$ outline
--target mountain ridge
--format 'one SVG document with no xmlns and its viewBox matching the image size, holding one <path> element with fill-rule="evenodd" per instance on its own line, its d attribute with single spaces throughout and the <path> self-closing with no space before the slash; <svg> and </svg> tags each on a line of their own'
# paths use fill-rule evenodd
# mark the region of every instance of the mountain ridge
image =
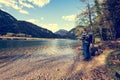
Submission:
<svg viewBox="0 0 120 80">
<path fill-rule="evenodd" d="M 43 28 L 32 23 L 26 21 L 18 20 L 8 13 L 4 11 L 0 10 L 0 34 L 2 35 L 6 35 L 8 33 L 12 33 L 17 34 L 22 33 L 27 35 L 31 35 L 32 37 L 45 38 L 59 38 L 59 36 L 55 34 L 51 31 L 47 29 Z"/>
<path fill-rule="evenodd" d="M 76 32 L 75 34 L 76 28 L 72 28 L 70 31 L 64 30 L 66 29 L 61 29 L 55 32 L 55 34 L 59 35 L 63 38 L 65 38 L 76 39 L 76 34 L 75 36 Z"/>
<path fill-rule="evenodd" d="M 42 27 L 37 25 L 30 22 L 29 22 L 22 20 L 18 20 L 8 13 L 4 11 L 0 10 L 0 35 L 5 35 L 10 36 L 6 34 L 10 34 L 8 33 L 12 34 L 10 33 L 17 35 L 17 34 L 21 34 L 28 35 L 32 37 L 43 38 L 66 38 L 64 39 L 68 38 L 71 39 L 76 39 L 75 36 L 74 30 L 70 29 L 72 30 L 68 31 L 63 29 L 58 30 L 60 31 L 54 33 L 51 31 L 47 29 L 43 28 Z M 70 32 L 72 31 L 73 33 Z"/>
</svg>

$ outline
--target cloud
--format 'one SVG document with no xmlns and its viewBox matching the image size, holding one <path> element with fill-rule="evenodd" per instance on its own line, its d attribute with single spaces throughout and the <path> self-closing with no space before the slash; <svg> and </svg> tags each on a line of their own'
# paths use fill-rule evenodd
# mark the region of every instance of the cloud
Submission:
<svg viewBox="0 0 120 80">
<path fill-rule="evenodd" d="M 0 5 L 0 9 L 2 6 L 3 5 Z"/>
<path fill-rule="evenodd" d="M 34 8 L 34 6 L 28 3 L 24 0 L 23 2 L 23 0 L 19 0 L 19 4 L 23 7 L 32 8 Z"/>
<path fill-rule="evenodd" d="M 63 19 L 66 21 L 75 21 L 75 19 L 76 15 L 70 15 L 66 16 L 62 16 L 62 20 Z"/>
<path fill-rule="evenodd" d="M 50 0 L 0 0 L 0 6 L 2 9 L 2 6 L 10 7 L 14 9 L 19 11 L 20 13 L 25 14 L 29 14 L 29 12 L 23 9 L 26 8 L 34 8 L 35 5 L 39 7 L 42 7 L 50 3 Z"/>
<path fill-rule="evenodd" d="M 27 19 L 29 20 L 25 20 L 27 21 L 35 24 L 39 22 L 39 20 L 35 19 Z"/>
<path fill-rule="evenodd" d="M 61 28 L 67 30 L 69 31 L 75 27 L 75 25 L 71 23 L 69 24 L 64 24 L 65 27 Z"/>
<path fill-rule="evenodd" d="M 38 5 L 36 6 L 42 7 L 48 4 L 49 2 L 50 4 L 50 0 L 27 0 L 30 2 L 35 5 Z"/>
<path fill-rule="evenodd" d="M 30 13 L 24 10 L 20 9 L 19 12 L 23 14 L 28 14 Z"/>
<path fill-rule="evenodd" d="M 23 9 L 23 5 L 24 7 L 28 7 L 27 4 L 21 4 L 23 3 L 18 4 L 20 3 L 15 0 L 0 0 L 0 4 L 1 8 L 3 5 L 7 7 L 10 7 L 14 9 L 19 11 L 20 13 L 24 14 L 28 14 L 30 12 L 27 12 L 27 11 Z M 18 0 L 20 1 L 22 0 Z M 30 8 L 30 5 L 29 6 Z"/>
<path fill-rule="evenodd" d="M 41 17 L 40 20 L 44 20 L 44 17 Z"/>
<path fill-rule="evenodd" d="M 11 7 L 17 10 L 20 9 L 16 3 L 16 1 L 14 0 L 0 0 L 0 5 L 3 6 L 3 5 L 9 7 Z"/>
<path fill-rule="evenodd" d="M 55 32 L 59 30 L 58 25 L 59 24 L 53 24 L 55 23 L 51 24 L 41 24 L 41 27 L 43 27 L 47 29 L 53 31 L 51 32 Z"/>
<path fill-rule="evenodd" d="M 44 17 L 39 18 L 41 19 L 30 19 L 26 20 L 26 21 L 36 24 L 40 23 L 43 19 L 44 21 Z"/>
</svg>

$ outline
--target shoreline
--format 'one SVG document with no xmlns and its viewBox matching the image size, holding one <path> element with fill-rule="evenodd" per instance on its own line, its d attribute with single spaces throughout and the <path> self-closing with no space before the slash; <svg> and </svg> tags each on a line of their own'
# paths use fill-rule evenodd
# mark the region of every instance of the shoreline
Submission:
<svg viewBox="0 0 120 80">
<path fill-rule="evenodd" d="M 4 73 L 0 75 L 1 78 L 4 79 L 8 79 L 21 80 L 25 79 L 30 80 L 42 80 L 40 79 L 47 80 L 96 80 L 100 79 L 107 80 L 114 80 L 114 79 L 109 73 L 110 68 L 106 66 L 109 64 L 105 63 L 108 61 L 108 56 L 112 53 L 116 51 L 113 50 L 115 50 L 117 45 L 116 45 L 117 43 L 119 47 L 120 42 L 116 43 L 111 41 L 112 42 L 107 42 L 100 45 L 96 44 L 97 46 L 101 46 L 103 53 L 102 53 L 99 55 L 94 56 L 91 60 L 87 62 L 82 60 L 84 57 L 81 52 L 81 47 L 80 45 L 74 46 L 73 44 L 73 48 L 69 49 L 63 49 L 65 48 L 59 49 L 59 47 L 56 51 L 56 48 L 46 47 L 42 46 L 32 47 L 21 48 L 8 50 L 3 50 L 0 52 L 1 54 L 1 64 L 3 61 L 3 65 L 6 64 L 5 66 L 0 68 L 0 70 L 1 74 L 4 70 Z M 113 66 L 116 65 L 117 67 L 118 62 L 113 62 L 116 64 L 112 64 Z M 115 48 L 114 46 L 111 50 L 111 45 L 115 45 Z M 63 53 L 68 53 L 69 50 L 70 54 L 65 54 Z M 48 53 L 46 54 L 40 54 L 42 53 Z M 112 73 L 115 78 L 114 74 L 116 73 Z M 119 51 L 117 52 L 118 54 L 119 52 Z M 8 64 L 9 62 L 11 64 Z M 2 64 L 0 65 L 1 67 L 2 65 Z M 19 66 L 19 67 L 17 66 L 18 64 Z M 112 66 L 111 69 L 113 69 Z M 110 57 L 109 59 L 111 59 Z M 74 50 L 71 50 L 72 49 Z M 8 54 L 5 54 L 6 53 Z M 62 55 L 59 55 L 60 54 Z"/>
<path fill-rule="evenodd" d="M 58 38 L 36 38 L 30 37 L 32 38 L 28 37 L 8 37 L 0 36 L 0 40 L 72 40 L 74 39 L 70 39 Z"/>
</svg>

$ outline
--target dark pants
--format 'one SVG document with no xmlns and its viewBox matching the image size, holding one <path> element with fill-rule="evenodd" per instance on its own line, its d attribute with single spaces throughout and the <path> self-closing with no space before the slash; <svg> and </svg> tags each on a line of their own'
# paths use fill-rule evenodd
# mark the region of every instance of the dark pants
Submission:
<svg viewBox="0 0 120 80">
<path fill-rule="evenodd" d="M 82 43 L 83 49 L 84 59 L 90 59 L 90 52 L 89 51 L 90 43 L 83 43 L 85 42 Z"/>
</svg>

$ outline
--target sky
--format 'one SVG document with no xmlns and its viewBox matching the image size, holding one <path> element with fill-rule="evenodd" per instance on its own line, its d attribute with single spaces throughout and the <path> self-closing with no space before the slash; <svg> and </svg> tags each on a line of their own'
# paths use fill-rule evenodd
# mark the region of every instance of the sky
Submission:
<svg viewBox="0 0 120 80">
<path fill-rule="evenodd" d="M 59 30 L 60 29 L 64 29 L 69 31 L 71 29 L 75 27 L 75 18 L 78 13 L 86 8 L 86 3 L 84 2 L 80 2 L 80 0 L 0 0 L 0 9 L 1 9 L 9 13 L 17 19 L 20 20 L 29 21 L 27 22 L 32 22 L 32 23 L 44 28 L 45 28 L 52 31 L 53 32 L 55 32 Z M 89 1 L 92 5 L 93 1 L 93 0 L 89 0 Z"/>
</svg>

